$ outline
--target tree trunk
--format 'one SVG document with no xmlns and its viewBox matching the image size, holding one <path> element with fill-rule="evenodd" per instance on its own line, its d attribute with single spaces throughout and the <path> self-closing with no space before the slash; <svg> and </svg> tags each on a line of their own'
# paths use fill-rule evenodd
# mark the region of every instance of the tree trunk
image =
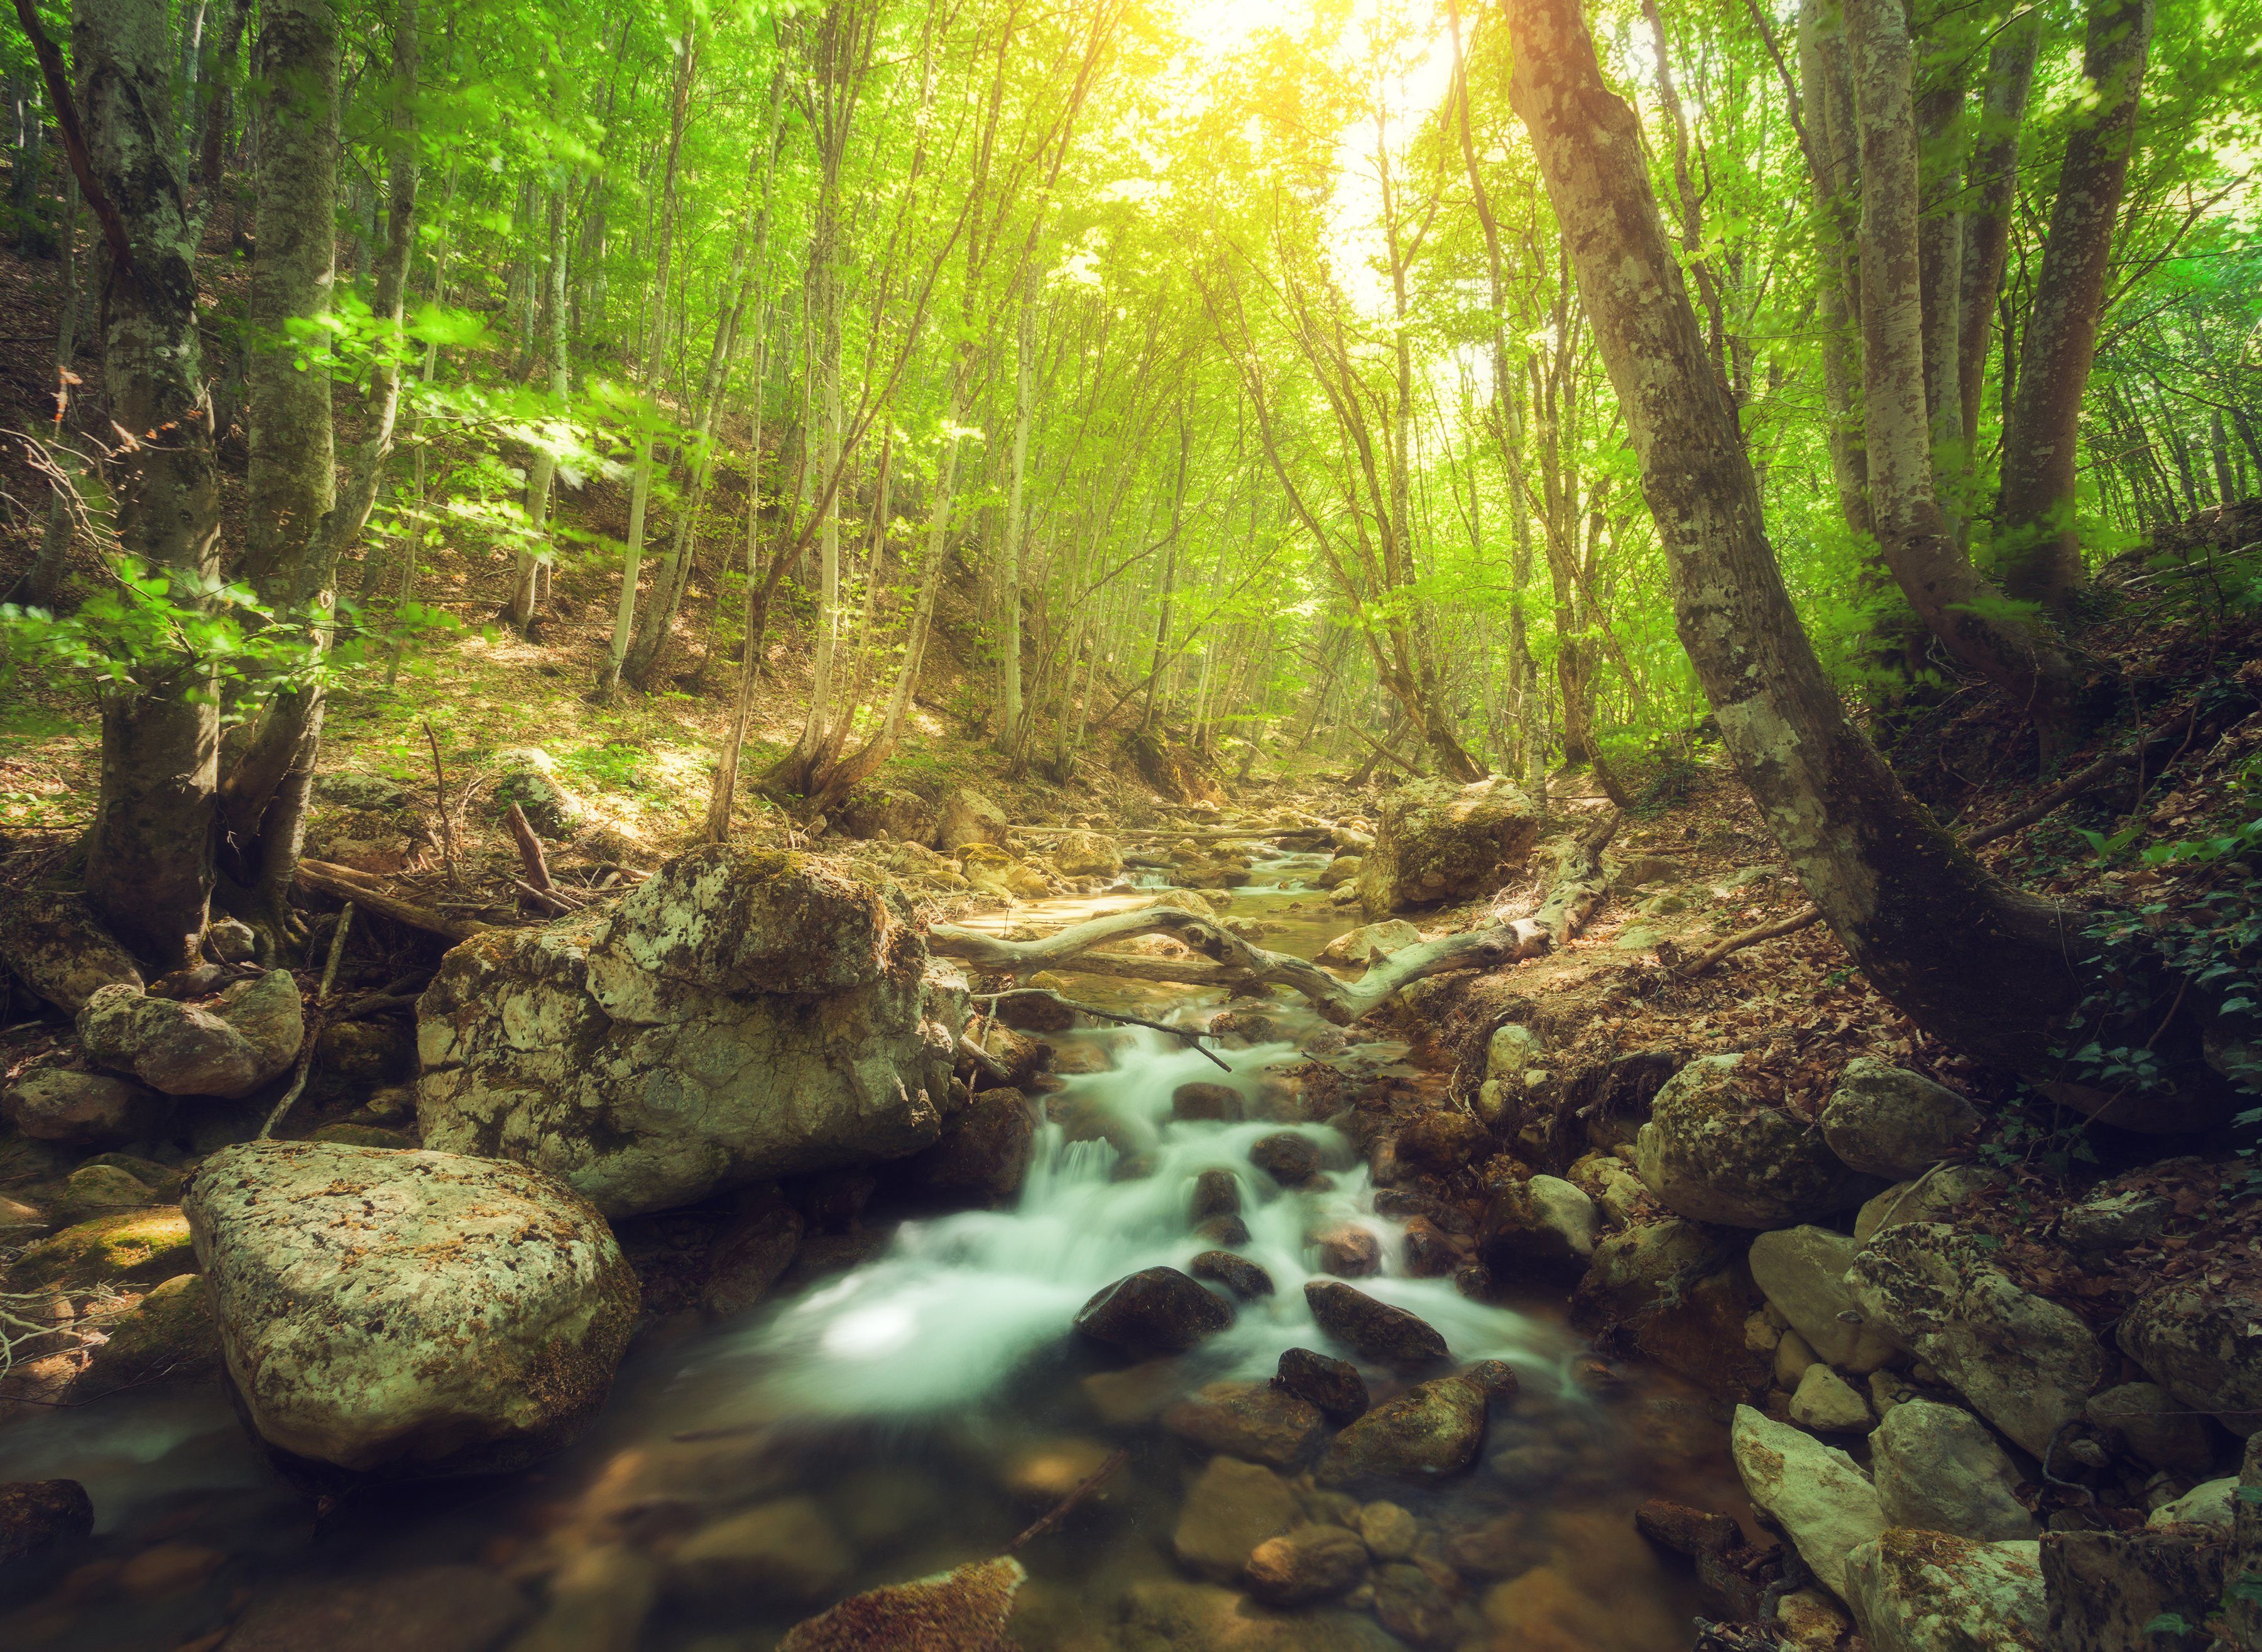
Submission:
<svg viewBox="0 0 2262 1652">
<path fill-rule="evenodd" d="M 2020 360 L 2016 393 L 2006 428 L 1993 539 L 2005 588 L 2013 596 L 2064 610 L 2084 578 L 2074 513 L 2077 497 L 2079 414 L 2096 347 L 2112 248 L 2139 110 L 2154 13 L 2152 0 L 2089 0 L 2083 69 L 2098 100 L 2070 132 Z"/>
<path fill-rule="evenodd" d="M 2039 52 L 2042 16 L 2036 7 L 2009 23 L 1991 50 L 1977 139 L 1966 183 L 1969 199 L 1963 241 L 1958 379 L 1963 442 L 1967 454 L 1977 451 L 1987 356 L 2007 262 L 2012 205 L 2015 197 L 2020 136 Z"/>
<path fill-rule="evenodd" d="M 198 326 L 193 230 L 166 123 L 170 56 L 166 0 L 83 0 L 73 20 L 73 41 L 90 174 L 113 212 L 130 264 L 122 268 L 113 248 L 104 278 L 104 370 L 110 417 L 135 440 L 107 467 L 120 550 L 169 579 L 171 602 L 200 611 L 219 570 L 219 498 Z M 136 660 L 132 679 L 103 695 L 100 786 L 85 875 L 90 899 L 117 937 L 162 971 L 191 964 L 198 955 L 211 884 L 212 800 L 217 782 L 218 703 L 212 666 L 200 656 L 186 653 Z M 99 220 L 106 203 L 90 199 Z"/>
<path fill-rule="evenodd" d="M 549 218 L 549 251 L 547 266 L 549 392 L 553 416 L 563 420 L 570 408 L 571 379 L 569 354 L 567 194 L 570 175 L 560 167 L 551 191 Z M 538 542 L 544 537 L 557 467 L 555 455 L 546 447 L 536 454 L 527 488 L 526 508 L 531 537 Z M 530 546 L 518 552 L 510 610 L 511 623 L 523 633 L 533 620 L 544 552 Z"/>
<path fill-rule="evenodd" d="M 1965 495 L 1969 472 L 1962 453 L 1961 357 L 1963 216 L 1959 206 L 1968 86 L 1960 40 L 1929 40 L 1917 74 L 1915 104 L 1920 206 L 1918 230 L 1925 398 L 1936 501 L 1955 523 L 1963 521 L 1970 506 Z"/>
<path fill-rule="evenodd" d="M 330 376 L 303 365 L 288 324 L 317 320 L 328 312 L 335 278 L 338 140 L 339 40 L 336 9 L 330 0 L 265 0 L 253 51 L 261 123 L 256 203 L 256 241 L 246 311 L 251 338 L 246 386 L 249 455 L 242 574 L 269 602 L 292 582 L 295 565 L 336 495 Z"/>
<path fill-rule="evenodd" d="M 1846 715 L 1799 623 L 1764 532 L 1761 504 L 1731 404 L 1714 372 L 1651 190 L 1632 112 L 1605 85 L 1576 0 L 1509 0 L 1516 55 L 1511 101 L 1531 133 L 1547 192 L 1566 232 L 1596 339 L 1624 410 L 1646 495 L 1672 569 L 1678 631 L 1740 772 L 1802 884 L 1872 984 L 1922 1028 L 1988 1060 L 2034 1074 L 2055 1066 L 2050 1051 L 2080 991 L 2069 962 L 2079 944 L 2065 912 L 2001 885 L 1915 804 Z M 1901 283 L 1914 285 L 1913 246 Z"/>
<path fill-rule="evenodd" d="M 1998 685 L 2036 722 L 2049 746 L 2064 739 L 2078 718 L 2078 683 L 2063 649 L 2043 625 L 2007 610 L 1998 591 L 1977 574 L 1949 531 L 1934 491 L 1919 244 L 1919 169 L 1913 92 L 1913 55 L 1900 0 L 1848 0 L 1848 23 L 1862 128 L 1862 310 L 1865 417 L 1871 504 L 1881 554 L 1916 612 L 1964 666 Z"/>
<path fill-rule="evenodd" d="M 1000 555 L 999 579 L 1001 679 L 999 744 L 1010 749 L 1016 740 L 1022 716 L 1021 594 L 1027 563 L 1027 507 L 1025 495 L 1028 450 L 1034 398 L 1034 302 L 1026 283 L 1019 310 L 1016 339 L 1015 423 L 1011 451 L 1004 539 Z"/>
</svg>

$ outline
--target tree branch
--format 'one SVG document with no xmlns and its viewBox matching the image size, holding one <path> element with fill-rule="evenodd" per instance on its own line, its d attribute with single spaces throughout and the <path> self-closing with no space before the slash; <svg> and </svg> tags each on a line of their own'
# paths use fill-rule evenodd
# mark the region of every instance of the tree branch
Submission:
<svg viewBox="0 0 2262 1652">
<path fill-rule="evenodd" d="M 35 0 L 14 0 L 18 18 L 33 47 L 64 143 L 67 156 L 84 198 L 100 224 L 116 270 L 129 280 L 136 278 L 128 232 L 119 211 L 103 189 L 94 171 L 61 54 L 43 31 L 37 14 Z"/>
</svg>

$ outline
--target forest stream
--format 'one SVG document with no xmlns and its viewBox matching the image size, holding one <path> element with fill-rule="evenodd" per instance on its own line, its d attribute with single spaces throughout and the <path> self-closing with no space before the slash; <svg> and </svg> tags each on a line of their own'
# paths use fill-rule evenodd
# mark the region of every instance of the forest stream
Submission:
<svg viewBox="0 0 2262 1652">
<path fill-rule="evenodd" d="M 20 1415 L 0 1428 L 0 1480 L 68 1477 L 85 1484 L 99 1513 L 97 1555 L 0 1623 L 0 1644 L 158 1652 L 215 1644 L 203 1631 L 251 1597 L 294 1582 L 462 1591 L 465 1625 L 499 1609 L 488 1580 L 567 1562 L 564 1645 L 629 1643 L 668 1652 L 767 1649 L 797 1619 L 846 1595 L 994 1556 L 1066 1498 L 1076 1505 L 1019 1553 L 1030 1571 L 1011 1629 L 1028 1652 L 1112 1647 L 1127 1600 L 1143 1600 L 1162 1646 L 1176 1645 L 1169 1622 L 1223 1594 L 1183 1580 L 1204 1570 L 1207 1529 L 1255 1519 L 1172 1433 L 1171 1408 L 1211 1381 L 1264 1384 L 1288 1348 L 1325 1345 L 1301 1289 L 1320 1270 L 1318 1236 L 1372 1235 L 1375 1273 L 1358 1286 L 1442 1331 L 1456 1367 L 1497 1359 L 1515 1370 L 1514 1399 L 1494 1404 L 1480 1473 L 1400 1489 L 1349 1518 L 1402 1536 L 1369 1539 L 1400 1561 L 1343 1603 L 1307 1608 L 1281 1646 L 1385 1646 L 1361 1605 L 1416 1645 L 1452 1643 L 1455 1605 L 1430 1577 L 1450 1566 L 1493 1582 L 1466 1602 L 1495 1627 L 1578 1624 L 1589 1652 L 1665 1652 L 1686 1645 L 1695 1593 L 1634 1534 L 1632 1506 L 1653 1495 L 1712 1509 L 1740 1503 L 1715 1409 L 1662 1374 L 1593 1359 L 1545 1297 L 1502 1307 L 1465 1298 L 1450 1279 L 1408 1277 L 1401 1257 L 1404 1223 L 1377 1212 L 1375 1189 L 1344 1136 L 1280 1106 L 1301 1038 L 1328 1031 L 1300 1003 L 1268 1003 L 1274 1038 L 1220 1053 L 1229 1074 L 1180 1038 L 1134 1026 L 1049 1034 L 1060 1071 L 1019 1198 L 1005 1208 L 903 1219 L 869 1259 L 723 1323 L 647 1338 L 630 1357 L 599 1424 L 573 1448 L 521 1477 L 357 1494 L 316 1511 L 273 1477 L 216 1386 L 117 1396 L 97 1415 Z M 1238 1248 L 1272 1283 L 1194 1353 L 1118 1368 L 1069 1331 L 1080 1306 L 1115 1279 L 1205 1252 L 1192 1191 L 1205 1171 L 1230 1175 L 1250 1237 Z M 764 1520 L 760 1587 L 655 1585 L 655 1563 L 721 1489 Z M 1260 917 L 1273 946 L 1308 957 L 1352 922 L 1301 883 L 1325 857 L 1260 860 L 1236 909 Z M 1207 1020 L 1220 992 L 1084 977 L 1077 985 L 1095 1005 L 1185 1025 Z M 1405 1044 L 1380 1037 L 1344 1046 L 1332 1058 L 1359 1078 L 1442 1082 L 1406 1064 Z M 1286 1131 L 1311 1143 L 1324 1172 L 1288 1187 L 1250 1162 L 1253 1144 Z M 1243 1099 L 1242 1121 L 1174 1119 L 1174 1091 L 1219 1079 Z M 1126 905 L 1121 897 L 1051 899 L 1019 907 L 1013 919 L 1047 929 Z M 1371 1362 L 1361 1372 L 1379 1402 L 1406 1386 Z M 1286 1482 L 1221 1455 L 1271 1494 Z M 1347 1504 L 1304 1478 L 1293 1495 Z"/>
</svg>

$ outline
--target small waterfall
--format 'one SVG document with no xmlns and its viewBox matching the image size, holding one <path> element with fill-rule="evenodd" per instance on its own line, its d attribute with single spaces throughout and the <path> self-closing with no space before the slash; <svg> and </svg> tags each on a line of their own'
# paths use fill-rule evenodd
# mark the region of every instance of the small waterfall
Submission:
<svg viewBox="0 0 2262 1652">
<path fill-rule="evenodd" d="M 1237 1250 L 1272 1276 L 1274 1295 L 1240 1304 L 1235 1324 L 1188 1359 L 1188 1381 L 1270 1376 L 1282 1351 L 1296 1345 L 1327 1347 L 1306 1305 L 1302 1286 L 1315 1274 L 1310 1233 L 1351 1223 L 1370 1230 L 1381 1244 L 1382 1272 L 1356 1288 L 1418 1315 L 1440 1331 L 1458 1360 L 1508 1359 L 1535 1381 L 1552 1387 L 1565 1344 L 1550 1326 L 1462 1296 L 1449 1280 L 1406 1276 L 1400 1258 L 1402 1224 L 1375 1214 L 1370 1174 L 1336 1130 L 1314 1123 L 1189 1122 L 1172 1118 L 1172 1092 L 1195 1079 L 1227 1082 L 1255 1109 L 1264 1070 L 1300 1058 L 1287 1042 L 1226 1052 L 1230 1075 L 1174 1040 L 1144 1030 L 1107 1035 L 1120 1051 L 1114 1070 L 1070 1078 L 1059 1098 L 1087 1122 L 1104 1114 L 1110 1140 L 1071 1140 L 1059 1122 L 1042 1124 L 1025 1186 L 1013 1208 L 905 1223 L 882 1255 L 783 1306 L 771 1319 L 731 1337 L 710 1358 L 748 1363 L 765 1398 L 780 1411 L 837 1418 L 909 1418 L 1003 1399 L 1018 1367 L 1071 1338 L 1074 1315 L 1101 1288 L 1142 1267 L 1185 1265 L 1214 1243 L 1196 1234 L 1189 1204 L 1196 1176 L 1220 1168 L 1235 1176 L 1250 1241 Z M 1322 1189 L 1285 1189 L 1249 1162 L 1251 1145 L 1283 1130 L 1311 1138 L 1334 1169 Z M 1152 1164 L 1150 1172 L 1120 1178 L 1125 1151 Z"/>
</svg>

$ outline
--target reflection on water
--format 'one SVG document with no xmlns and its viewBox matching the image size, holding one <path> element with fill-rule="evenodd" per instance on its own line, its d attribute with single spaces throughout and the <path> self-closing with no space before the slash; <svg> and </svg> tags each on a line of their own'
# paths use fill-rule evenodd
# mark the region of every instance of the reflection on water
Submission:
<svg viewBox="0 0 2262 1652">
<path fill-rule="evenodd" d="M 1464 1299 L 1449 1280 L 1405 1275 L 1397 1223 L 1374 1214 L 1369 1175 L 1336 1129 L 1302 1117 L 1284 1072 L 1319 1023 L 1290 1000 L 1264 1006 L 1283 1040 L 1222 1053 L 1229 1075 L 1178 1041 L 1134 1028 L 1062 1034 L 1106 1059 L 1048 1095 L 1031 1174 L 1012 1208 L 904 1222 L 868 1261 L 719 1326 L 662 1325 L 637 1348 L 594 1434 L 535 1473 L 496 1482 L 372 1494 L 317 1512 L 274 1482 L 215 1390 L 128 1393 L 84 1410 L 0 1422 L 0 1479 L 68 1476 L 85 1482 L 100 1513 L 97 1541 L 71 1576 L 0 1579 L 0 1647 L 94 1652 L 208 1652 L 229 1624 L 281 1590 L 371 1583 L 402 1622 L 368 1644 L 452 1652 L 766 1652 L 791 1622 L 853 1591 L 995 1555 L 1121 1447 L 1130 1455 L 1099 1493 L 1020 1553 L 1032 1573 L 1013 1630 L 1027 1652 L 1218 1652 L 1424 1645 L 1470 1652 L 1662 1652 L 1688 1644 L 1692 1598 L 1632 1531 L 1634 1502 L 1659 1493 L 1716 1507 L 1733 1500 L 1714 1409 L 1668 1382 L 1635 1373 L 1598 1381 L 1575 1340 L 1538 1307 L 1521 1312 Z M 1358 1287 L 1428 1319 L 1460 1360 L 1508 1359 L 1524 1378 L 1520 1399 L 1494 1417 L 1479 1467 L 1444 1484 L 1383 1489 L 1410 1518 L 1361 1592 L 1281 1625 L 1251 1616 L 1177 1551 L 1203 1459 L 1155 1420 L 1170 1400 L 1219 1378 L 1264 1379 L 1288 1346 L 1322 1346 L 1300 1289 L 1318 1260 L 1313 1234 L 1350 1224 L 1374 1237 L 1382 1270 Z M 1195 1178 L 1219 1170 L 1232 1177 L 1250 1237 L 1237 1248 L 1276 1284 L 1194 1353 L 1131 1371 L 1069 1330 L 1088 1297 L 1124 1273 L 1214 1248 L 1193 1230 Z M 1268 888 L 1241 891 L 1232 908 L 1267 924 L 1264 945 L 1308 955 L 1352 920 L 1279 880 L 1315 872 L 1322 857 L 1260 862 Z M 1086 1000 L 1155 1015 L 1207 1015 L 1219 1006 L 1180 988 L 1077 977 Z M 1255 1143 L 1286 1130 L 1311 1142 L 1327 1169 L 1322 1184 L 1286 1189 L 1249 1159 Z M 1245 1122 L 1174 1120 L 1172 1092 L 1192 1081 L 1227 1083 L 1243 1099 Z M 1292 1473 L 1280 1481 L 1308 1519 L 1358 1521 L 1358 1505 Z M 1367 1040 L 1331 1057 L 1363 1078 L 1397 1064 L 1402 1046 Z M 1016 913 L 1051 926 L 1122 905 L 1120 898 Z M 1378 1401 L 1401 1386 L 1382 1369 L 1366 1371 Z M 493 1591 L 479 1614 L 461 1604 L 471 1583 Z"/>
</svg>

